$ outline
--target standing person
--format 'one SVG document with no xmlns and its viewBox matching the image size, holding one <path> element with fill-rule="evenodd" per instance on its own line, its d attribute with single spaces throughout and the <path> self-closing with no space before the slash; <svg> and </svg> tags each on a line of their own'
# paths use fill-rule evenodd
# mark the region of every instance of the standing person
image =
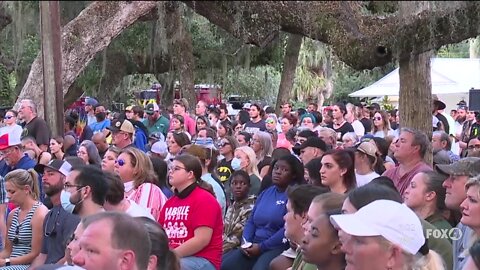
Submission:
<svg viewBox="0 0 480 270">
<path fill-rule="evenodd" d="M 201 100 L 196 104 L 195 111 L 195 115 L 198 117 L 203 116 L 203 117 L 207 116 L 207 106 L 208 106 L 206 102 L 202 100 Z"/>
<path fill-rule="evenodd" d="M 420 131 L 408 128 L 402 128 L 399 139 L 396 144 L 396 149 L 394 156 L 397 160 L 399 164 L 398 166 L 386 170 L 382 175 L 388 177 L 393 180 L 395 186 L 402 196 L 403 196 L 406 189 L 410 184 L 412 178 L 420 171 L 433 170 L 424 160 L 425 155 L 430 144 L 426 134 Z"/>
<path fill-rule="evenodd" d="M 386 138 L 389 136 L 394 136 L 394 131 L 391 129 L 389 120 L 388 115 L 385 111 L 379 111 L 374 114 L 373 121 L 373 126 L 372 133 L 375 137 Z"/>
<path fill-rule="evenodd" d="M 125 119 L 118 119 L 120 120 L 113 121 L 111 125 L 111 126 L 107 128 L 112 132 L 112 144 L 121 149 L 131 146 L 132 147 L 136 147 L 133 143 L 133 137 L 135 133 L 135 129 L 133 125 L 129 120 Z"/>
<path fill-rule="evenodd" d="M 224 220 L 223 241 L 223 254 L 226 254 L 233 249 L 238 248 L 241 244 L 244 227 L 253 209 L 256 196 L 252 195 L 248 195 L 250 187 L 250 180 L 247 173 L 243 171 L 235 171 L 232 175 L 232 179 L 230 183 L 233 196 L 233 203 L 229 206 Z"/>
<path fill-rule="evenodd" d="M 96 121 L 88 126 L 92 129 L 93 134 L 100 132 L 102 132 L 106 134 L 108 134 L 106 129 L 110 126 L 111 123 L 109 119 L 106 118 L 106 114 L 104 105 L 98 104 L 95 107 L 95 113 Z"/>
<path fill-rule="evenodd" d="M 17 120 L 18 112 L 14 110 L 7 110 L 5 114 L 3 122 L 4 122 L 5 126 L 0 128 L 0 134 L 10 133 L 12 134 L 16 134 L 16 136 L 21 136 L 23 131 L 22 127 L 21 126 L 17 124 Z"/>
<path fill-rule="evenodd" d="M 94 107 L 97 106 L 98 103 L 96 99 L 92 98 L 86 98 L 85 103 L 85 108 L 84 106 L 85 111 L 87 114 L 87 124 L 88 126 L 96 122 L 95 111 Z"/>
<path fill-rule="evenodd" d="M 346 121 L 344 117 L 347 113 L 346 106 L 342 103 L 336 103 L 333 107 L 333 122 L 331 125 L 327 125 L 327 127 L 332 128 L 337 134 L 336 140 L 341 141 L 344 134 L 350 132 L 355 132 L 351 124 Z"/>
<path fill-rule="evenodd" d="M 220 206 L 213 195 L 208 191 L 200 187 L 198 182 L 201 182 L 202 168 L 200 161 L 197 158 L 190 155 L 180 155 L 174 159 L 170 168 L 170 183 L 175 189 L 175 196 L 167 201 L 160 214 L 159 223 L 165 228 L 169 241 L 170 248 L 174 250 L 176 254 L 180 259 L 182 269 L 187 270 L 216 270 L 220 269 L 222 250 L 222 234 L 223 226 L 222 215 Z"/>
<path fill-rule="evenodd" d="M 264 112 L 261 106 L 257 104 L 252 104 L 250 107 L 249 111 L 249 115 L 251 120 L 245 123 L 245 125 L 244 130 L 249 133 L 253 136 L 257 131 L 266 131 L 266 127 L 265 120 L 263 120 L 263 116 Z"/>
<path fill-rule="evenodd" d="M 52 159 L 63 160 L 65 156 L 65 154 L 63 150 L 63 146 L 64 140 L 62 136 L 56 136 L 51 139 L 50 140 L 50 150 L 52 158 Z"/>
<path fill-rule="evenodd" d="M 8 235 L 5 248 L 0 254 L 0 265 L 4 270 L 27 269 L 40 252 L 43 234 L 42 225 L 48 210 L 39 200 L 40 191 L 38 183 L 38 174 L 32 169 L 27 170 L 19 169 L 8 173 L 5 177 L 5 187 L 9 201 L 15 204 L 17 208 L 13 209 L 8 216 L 7 223 Z"/>
<path fill-rule="evenodd" d="M 286 213 L 287 196 L 286 191 L 289 186 L 304 183 L 303 172 L 303 166 L 297 158 L 291 155 L 281 157 L 274 165 L 272 176 L 273 185 L 262 192 L 259 196 L 245 227 L 243 234 L 244 243 L 241 247 L 231 251 L 223 256 L 222 266 L 221 270 L 268 269 L 270 262 L 288 248 L 287 241 L 284 240 L 285 234 L 284 221 L 283 217 Z"/>
<path fill-rule="evenodd" d="M 23 131 L 21 135 L 23 137 L 31 136 L 35 138 L 37 144 L 43 151 L 47 151 L 50 137 L 50 130 L 47 125 L 44 119 L 37 117 L 37 109 L 35 103 L 31 100 L 25 99 L 21 101 L 18 116 L 20 119 L 25 121 L 25 125 Z"/>
<path fill-rule="evenodd" d="M 50 200 L 53 206 L 46 216 L 43 225 L 44 236 L 42 242 L 40 254 L 35 258 L 30 267 L 32 270 L 41 265 L 46 264 L 63 264 L 65 261 L 65 251 L 67 242 L 80 220 L 78 216 L 66 211 L 62 206 L 61 199 L 61 195 L 63 192 L 65 178 L 70 172 L 72 168 L 71 164 L 66 161 L 60 160 L 53 160 L 45 165 L 36 165 L 35 170 L 42 174 L 43 189 Z"/>
<path fill-rule="evenodd" d="M 359 120 L 363 125 L 365 130 L 365 134 L 370 133 L 371 131 L 372 126 L 372 122 L 370 119 L 370 112 L 368 108 L 362 104 L 360 103 L 361 104 L 357 104 L 356 109 L 357 107 L 357 116 Z"/>
<path fill-rule="evenodd" d="M 154 133 L 159 133 L 163 134 L 164 137 L 166 137 L 168 131 L 169 125 L 169 119 L 161 114 L 159 106 L 155 103 L 149 103 L 145 108 L 145 113 L 147 114 L 147 118 L 143 120 L 143 123 L 147 128 L 149 135 L 156 134 Z"/>
<path fill-rule="evenodd" d="M 196 124 L 194 120 L 189 116 L 188 111 L 188 104 L 187 99 L 184 98 L 180 99 L 175 99 L 174 102 L 173 109 L 175 114 L 183 116 L 184 120 L 185 129 L 191 136 L 195 135 L 196 131 L 195 128 Z M 169 131 L 173 130 L 172 122 L 170 122 Z"/>
<path fill-rule="evenodd" d="M 351 124 L 354 130 L 354 132 L 359 138 L 363 136 L 365 133 L 365 128 L 363 124 L 358 119 L 355 107 L 351 102 L 346 105 L 347 113 L 345 116 L 346 121 Z"/>
</svg>

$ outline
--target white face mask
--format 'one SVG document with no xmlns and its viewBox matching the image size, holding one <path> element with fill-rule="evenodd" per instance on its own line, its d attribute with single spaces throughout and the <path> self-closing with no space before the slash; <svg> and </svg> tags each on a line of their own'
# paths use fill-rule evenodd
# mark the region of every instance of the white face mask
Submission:
<svg viewBox="0 0 480 270">
<path fill-rule="evenodd" d="M 231 162 L 231 165 L 232 169 L 236 171 L 241 169 L 241 160 L 238 158 L 234 157 Z"/>
<path fill-rule="evenodd" d="M 71 193 L 67 191 L 63 190 L 61 192 L 61 197 L 60 197 L 62 208 L 63 206 L 64 210 L 72 214 L 75 207 L 75 205 L 70 202 Z"/>
</svg>

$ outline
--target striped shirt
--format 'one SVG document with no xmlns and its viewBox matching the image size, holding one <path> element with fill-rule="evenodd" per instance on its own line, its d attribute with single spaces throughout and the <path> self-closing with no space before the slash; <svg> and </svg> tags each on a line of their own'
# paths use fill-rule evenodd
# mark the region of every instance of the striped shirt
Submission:
<svg viewBox="0 0 480 270">
<path fill-rule="evenodd" d="M 147 208 L 156 220 L 158 220 L 160 212 L 162 208 L 167 200 L 167 197 L 163 193 L 159 187 L 153 184 L 149 183 L 144 183 L 138 187 L 138 188 L 126 193 L 128 199 L 132 200 L 141 206 Z"/>
</svg>

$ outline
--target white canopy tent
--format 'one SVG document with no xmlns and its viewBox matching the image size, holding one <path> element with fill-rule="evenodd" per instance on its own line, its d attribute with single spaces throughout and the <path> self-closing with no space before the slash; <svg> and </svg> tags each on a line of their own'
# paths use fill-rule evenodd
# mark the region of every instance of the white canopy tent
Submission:
<svg viewBox="0 0 480 270">
<path fill-rule="evenodd" d="M 457 103 L 461 100 L 465 100 L 468 105 L 469 91 L 471 88 L 480 89 L 480 59 L 456 58 L 431 58 L 431 65 L 432 94 L 437 94 L 438 98 L 446 104 L 448 110 L 455 108 Z M 399 88 L 399 67 L 373 84 L 356 92 L 350 94 L 351 97 L 381 97 L 388 96 L 390 101 L 394 104 L 398 102 Z"/>
</svg>

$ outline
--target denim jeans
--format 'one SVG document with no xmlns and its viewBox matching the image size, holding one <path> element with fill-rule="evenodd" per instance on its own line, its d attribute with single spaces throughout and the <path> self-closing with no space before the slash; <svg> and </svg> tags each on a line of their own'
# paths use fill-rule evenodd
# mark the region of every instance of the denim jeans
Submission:
<svg viewBox="0 0 480 270">
<path fill-rule="evenodd" d="M 211 262 L 204 258 L 200 257 L 189 256 L 189 257 L 180 258 L 181 270 L 216 270 L 214 266 Z"/>
</svg>

